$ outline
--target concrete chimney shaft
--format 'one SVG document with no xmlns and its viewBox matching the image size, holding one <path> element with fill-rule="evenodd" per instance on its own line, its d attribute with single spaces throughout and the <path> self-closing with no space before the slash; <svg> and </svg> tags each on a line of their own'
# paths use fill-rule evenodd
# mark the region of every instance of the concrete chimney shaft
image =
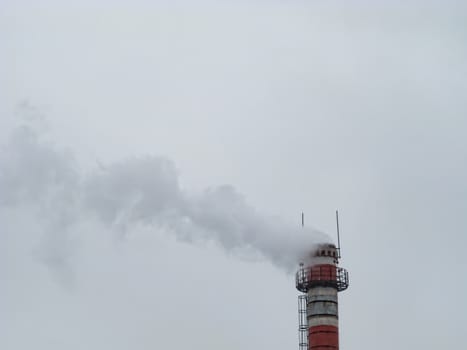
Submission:
<svg viewBox="0 0 467 350">
<path fill-rule="evenodd" d="M 346 270 L 338 267 L 338 252 L 334 244 L 325 244 L 319 246 L 317 250 L 312 254 L 310 261 L 307 265 L 302 265 L 296 275 L 296 286 L 298 290 L 306 294 L 306 316 L 308 333 L 307 342 L 307 346 L 308 350 L 339 350 L 338 313 L 338 292 L 347 289 L 348 285 L 348 274 Z"/>
</svg>

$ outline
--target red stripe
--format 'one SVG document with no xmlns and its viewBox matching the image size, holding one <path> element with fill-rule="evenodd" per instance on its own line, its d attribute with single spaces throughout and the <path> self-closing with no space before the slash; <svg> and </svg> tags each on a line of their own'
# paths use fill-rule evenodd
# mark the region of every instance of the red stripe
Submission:
<svg viewBox="0 0 467 350">
<path fill-rule="evenodd" d="M 309 349 L 318 350 L 322 350 L 326 349 L 329 350 L 333 350 L 338 349 L 338 328 L 334 326 L 315 326 L 309 328 Z"/>
<path fill-rule="evenodd" d="M 321 265 L 317 265 L 313 266 L 309 269 L 307 278 L 309 282 L 316 281 L 336 281 L 337 279 L 336 267 L 335 265 L 327 264 L 323 264 Z"/>
</svg>

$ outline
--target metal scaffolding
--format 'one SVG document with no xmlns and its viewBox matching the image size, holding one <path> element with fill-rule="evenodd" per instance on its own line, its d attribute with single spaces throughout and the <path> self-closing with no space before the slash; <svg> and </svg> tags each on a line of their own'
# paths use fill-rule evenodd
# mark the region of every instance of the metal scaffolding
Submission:
<svg viewBox="0 0 467 350">
<path fill-rule="evenodd" d="M 308 350 L 308 333 L 307 310 L 307 295 L 303 294 L 298 296 L 298 307 L 299 329 L 299 350 Z"/>
</svg>

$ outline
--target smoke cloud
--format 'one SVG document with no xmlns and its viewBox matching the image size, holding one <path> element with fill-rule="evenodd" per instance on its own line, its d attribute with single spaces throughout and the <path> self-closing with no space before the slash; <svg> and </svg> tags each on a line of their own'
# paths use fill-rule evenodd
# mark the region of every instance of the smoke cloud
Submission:
<svg viewBox="0 0 467 350">
<path fill-rule="evenodd" d="M 81 220 L 91 219 L 99 221 L 124 235 L 130 234 L 133 227 L 137 225 L 160 227 L 174 234 L 179 240 L 187 242 L 198 242 L 213 241 L 228 252 L 243 256 L 267 259 L 277 266 L 290 271 L 307 256 L 315 244 L 329 242 L 329 237 L 323 233 L 309 228 L 303 229 L 294 225 L 290 225 L 275 217 L 268 217 L 256 211 L 234 187 L 227 185 L 209 188 L 199 194 L 192 194 L 181 188 L 175 164 L 167 158 L 155 156 L 136 157 L 99 167 L 86 174 L 80 170 L 72 152 L 61 149 L 47 140 L 33 126 L 23 125 L 12 132 L 7 143 L 0 150 L 0 207 L 6 208 L 21 205 L 34 208 L 43 219 L 45 229 L 48 233 L 46 241 L 39 249 L 42 261 L 62 271 L 63 279 L 69 272 L 67 258 L 73 248 L 72 239 L 66 235 L 69 227 L 75 225 Z"/>
</svg>

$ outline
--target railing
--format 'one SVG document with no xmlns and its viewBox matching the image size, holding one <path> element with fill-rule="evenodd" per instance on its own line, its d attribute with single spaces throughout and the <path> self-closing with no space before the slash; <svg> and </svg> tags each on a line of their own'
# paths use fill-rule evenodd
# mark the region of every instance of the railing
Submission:
<svg viewBox="0 0 467 350">
<path fill-rule="evenodd" d="M 296 274 L 296 288 L 300 291 L 306 293 L 310 288 L 318 286 L 326 286 L 335 287 L 338 291 L 342 291 L 348 288 L 349 284 L 349 276 L 347 271 L 343 268 L 337 267 L 334 265 L 327 264 L 325 265 L 319 265 L 301 268 Z"/>
</svg>

